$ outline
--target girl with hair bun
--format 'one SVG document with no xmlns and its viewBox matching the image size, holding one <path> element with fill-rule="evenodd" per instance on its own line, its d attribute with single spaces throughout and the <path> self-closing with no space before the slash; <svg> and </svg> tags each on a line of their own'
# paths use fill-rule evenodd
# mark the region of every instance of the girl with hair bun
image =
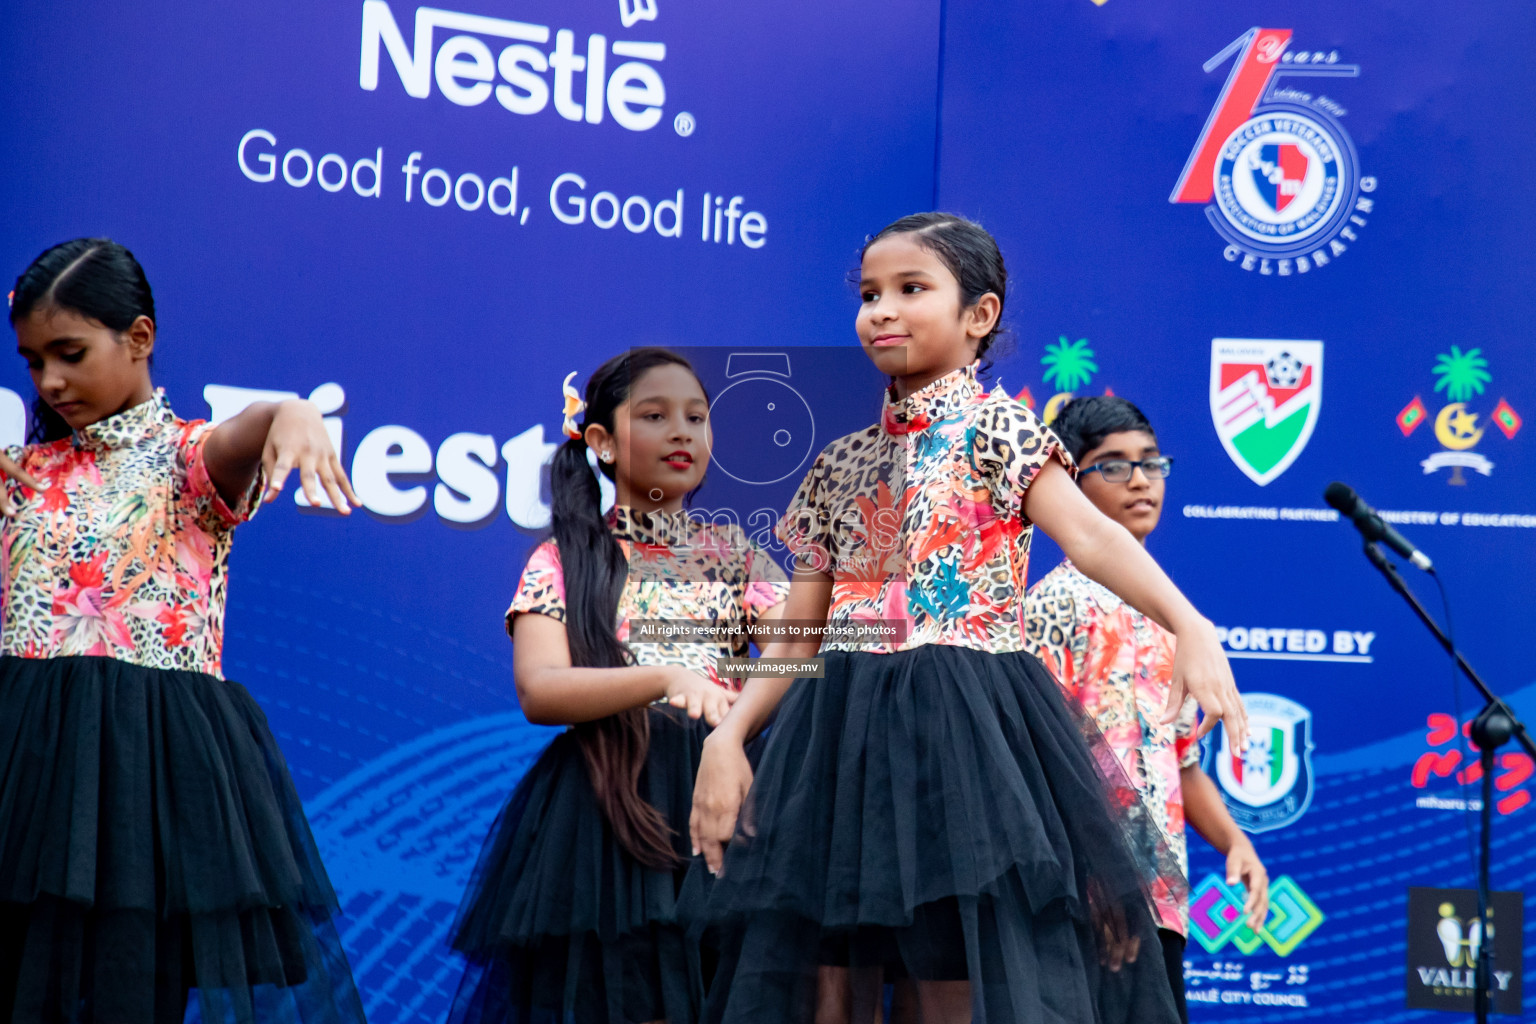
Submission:
<svg viewBox="0 0 1536 1024">
<path fill-rule="evenodd" d="M 490 834 L 461 909 L 452 945 L 470 960 L 449 1017 L 456 1024 L 648 1024 L 694 1024 L 702 1007 L 708 966 L 678 920 L 678 900 L 687 865 L 687 818 L 702 741 L 736 698 L 736 683 L 716 674 L 716 658 L 747 655 L 747 638 L 778 615 L 788 586 L 783 571 L 737 525 L 695 522 L 683 504 L 702 481 L 709 458 L 708 397 L 688 361 L 665 348 L 638 348 L 609 359 L 590 377 L 582 401 L 567 382 L 565 441 L 554 453 L 551 469 L 553 537 L 533 550 L 507 613 L 518 699 L 529 722 L 565 726 L 515 789 Z M 631 631 L 640 622 L 708 627 L 700 636 L 648 642 Z M 616 505 L 605 516 L 589 453 L 615 490 Z"/>
<path fill-rule="evenodd" d="M 866 354 L 892 380 L 879 423 L 829 444 L 807 474 L 778 531 L 797 558 L 784 619 L 828 623 L 828 640 L 792 638 L 769 646 L 764 655 L 823 659 L 822 678 L 751 677 L 724 721 L 705 742 L 691 820 L 692 839 L 717 877 L 704 916 L 722 950 L 707 1019 L 733 1023 L 869 1024 L 882 1018 L 888 983 L 896 1020 L 928 1023 L 1176 1022 L 1142 868 L 1168 856 L 1129 782 L 1087 716 L 1064 700 L 1050 674 L 1024 648 L 1022 612 L 1031 529 L 1037 523 L 1090 575 L 1178 635 L 1172 709 L 1189 693 L 1236 737 L 1247 735 L 1243 709 L 1214 631 L 1124 529 L 1098 512 L 1073 484 L 1073 460 L 1026 406 L 976 381 L 1003 314 L 1007 275 L 995 241 L 981 226 L 949 214 L 923 213 L 899 219 L 868 241 L 861 254 L 856 332 Z M 742 746 L 776 714 L 755 777 Z"/>
<path fill-rule="evenodd" d="M 128 250 L 105 238 L 63 242 L 40 255 L 16 281 L 9 318 L 37 391 L 30 444 L 1 454 L 0 635 L 0 1021 L 168 1024 L 184 1020 L 193 994 L 204 1022 L 363 1022 L 363 1011 L 331 919 L 339 910 L 282 755 L 250 693 L 220 674 L 227 566 L 234 528 L 276 496 L 293 470 L 312 504 L 324 493 L 343 515 L 357 501 L 327 437 L 320 413 L 310 402 L 259 403 L 217 426 L 178 418 L 149 376 L 158 331 L 152 295 L 143 270 Z"/>
</svg>

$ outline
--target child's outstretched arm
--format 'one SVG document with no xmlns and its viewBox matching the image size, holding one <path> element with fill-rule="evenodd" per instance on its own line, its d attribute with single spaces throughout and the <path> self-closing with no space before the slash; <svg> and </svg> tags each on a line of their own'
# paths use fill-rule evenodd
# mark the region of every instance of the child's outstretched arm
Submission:
<svg viewBox="0 0 1536 1024">
<path fill-rule="evenodd" d="M 566 725 L 595 720 L 666 698 L 668 702 L 696 719 L 702 716 L 712 725 L 719 724 L 737 695 L 682 666 L 634 665 L 608 668 L 572 667 L 565 624 L 554 617 L 536 613 L 522 613 L 513 620 L 514 679 L 523 713 L 533 724 Z"/>
<path fill-rule="evenodd" d="M 265 468 L 268 484 L 262 500 L 275 500 L 291 470 L 298 469 L 303 490 L 311 505 L 321 505 L 321 488 L 337 511 L 350 515 L 351 504 L 361 506 L 326 432 L 320 411 L 311 401 L 295 399 L 278 403 L 258 402 L 212 429 L 204 443 L 204 460 L 210 477 L 223 500 L 233 506 L 255 478 L 258 468 Z"/>
<path fill-rule="evenodd" d="M 753 778 L 743 747 L 767 724 L 794 679 L 781 676 L 756 676 L 748 678 L 732 710 L 704 742 L 690 819 L 690 833 L 693 852 L 704 854 L 709 871 L 717 873 L 723 861 L 724 847 L 734 832 L 740 808 Z M 796 571 L 783 607 L 782 616 L 785 621 L 824 623 L 827 618 L 833 582 L 829 574 L 811 571 Z M 802 640 L 770 642 L 761 649 L 761 657 L 812 658 L 820 651 L 820 636 Z"/>
<path fill-rule="evenodd" d="M 1245 709 L 1213 625 L 1203 618 L 1126 529 L 1101 513 L 1082 493 L 1063 466 L 1053 459 L 1039 472 L 1024 494 L 1024 514 L 1049 535 L 1084 574 L 1110 589 L 1129 604 L 1178 636 L 1166 721 L 1175 718 L 1187 695 L 1195 698 L 1206 715 L 1196 735 L 1204 736 L 1220 719 L 1239 746 L 1246 748 L 1248 733 Z"/>
</svg>

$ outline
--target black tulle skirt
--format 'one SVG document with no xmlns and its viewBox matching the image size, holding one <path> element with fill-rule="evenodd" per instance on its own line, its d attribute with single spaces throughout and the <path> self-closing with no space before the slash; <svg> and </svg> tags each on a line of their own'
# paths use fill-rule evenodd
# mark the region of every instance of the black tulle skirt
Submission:
<svg viewBox="0 0 1536 1024">
<path fill-rule="evenodd" d="M 1169 870 L 1166 847 L 1097 731 L 1033 657 L 931 645 L 892 654 L 827 652 L 825 679 L 798 679 L 782 702 L 720 875 L 700 913 L 707 940 L 721 951 L 706 1017 L 716 1021 L 774 1024 L 815 1020 L 834 1003 L 830 1018 L 869 1022 L 884 1003 L 906 1004 L 898 1019 L 922 1020 L 920 992 L 935 998 L 937 1020 L 968 1012 L 975 1024 L 1082 1022 L 1157 1024 L 1177 1022 L 1147 890 L 1152 872 Z M 1133 949 L 1136 959 L 1112 971 L 1114 952 Z"/>
<path fill-rule="evenodd" d="M 460 910 L 451 944 L 469 961 L 449 1018 L 455 1024 L 628 1024 L 663 1020 L 671 1024 L 692 1024 L 700 1015 L 709 965 L 701 962 L 698 943 L 690 941 L 678 919 L 678 899 L 688 860 L 688 825 L 694 779 L 708 726 L 664 706 L 650 707 L 650 747 L 638 789 L 670 825 L 680 866 L 675 870 L 647 868 L 630 856 L 616 840 L 595 797 L 575 732 L 560 733 L 517 786 L 492 829 Z"/>
<path fill-rule="evenodd" d="M 146 668 L 103 657 L 32 659 L 0 657 L 0 1021 L 142 1024 L 182 1021 L 189 1011 L 208 1022 L 362 1022 L 363 1012 L 331 918 L 338 907 L 291 779 L 262 712 L 242 686 L 201 673 Z"/>
</svg>

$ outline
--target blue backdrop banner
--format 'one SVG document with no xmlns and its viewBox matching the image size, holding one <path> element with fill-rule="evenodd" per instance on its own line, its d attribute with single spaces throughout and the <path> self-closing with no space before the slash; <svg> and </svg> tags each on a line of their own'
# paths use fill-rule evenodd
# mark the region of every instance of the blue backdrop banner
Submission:
<svg viewBox="0 0 1536 1024">
<path fill-rule="evenodd" d="M 286 496 L 241 532 L 232 574 L 226 672 L 252 688 L 286 751 L 347 914 L 342 928 L 371 1021 L 441 1020 L 460 968 L 443 941 L 491 816 L 551 734 L 519 714 L 502 620 L 525 554 L 549 518 L 543 463 L 559 438 L 562 381 L 632 344 L 667 344 L 691 355 L 715 398 L 716 465 L 697 502 L 754 529 L 783 507 L 815 449 L 876 417 L 881 382 L 854 345 L 855 296 L 844 279 L 865 236 L 901 214 L 937 206 L 978 218 L 998 236 L 1012 271 L 1011 344 L 990 378 L 1049 416 L 1067 395 L 1114 392 L 1141 404 L 1179 465 L 1152 551 L 1221 631 L 1261 738 L 1245 757 L 1213 735 L 1204 763 L 1270 866 L 1274 909 L 1260 932 L 1242 927 L 1220 860 L 1195 840 L 1187 971 L 1195 1020 L 1428 1021 L 1409 996 L 1450 997 L 1475 945 L 1459 903 L 1433 941 L 1409 937 L 1409 889 L 1470 887 L 1476 756 L 1461 731 L 1478 701 L 1359 553 L 1359 537 L 1320 500 L 1329 480 L 1346 480 L 1435 558 L 1454 611 L 1457 641 L 1488 679 L 1536 719 L 1536 677 L 1524 653 L 1536 567 L 1536 434 L 1527 240 L 1536 232 L 1536 200 L 1510 187 L 1536 159 L 1527 113 L 1536 79 L 1525 53 L 1536 19 L 1528 4 L 1293 0 L 1198 12 L 1168 0 L 889 0 L 783 6 L 643 0 L 450 0 L 447 8 L 390 0 L 278 0 L 256 5 L 15 0 L 0 39 L 0 100 L 11 141 L 0 167 L 0 266 L 13 276 L 50 243 L 104 233 L 128 245 L 147 267 L 162 319 L 155 375 L 182 416 L 226 418 L 253 400 L 296 394 L 319 402 L 367 512 L 346 519 Z M 1522 892 L 1536 885 L 1532 761 L 1507 747 L 1495 770 L 1495 888 Z M 33 392 L 20 359 L 0 376 L 0 441 L 19 439 Z M 1033 575 L 1054 565 L 1054 548 L 1039 544 Z"/>
</svg>

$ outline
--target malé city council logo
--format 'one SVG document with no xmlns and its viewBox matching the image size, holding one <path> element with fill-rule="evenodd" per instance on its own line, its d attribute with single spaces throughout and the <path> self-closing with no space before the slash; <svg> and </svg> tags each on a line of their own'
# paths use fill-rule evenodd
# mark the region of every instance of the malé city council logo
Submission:
<svg viewBox="0 0 1536 1024">
<path fill-rule="evenodd" d="M 1251 929 L 1243 915 L 1244 895 L 1241 886 L 1229 886 L 1219 874 L 1209 874 L 1190 894 L 1189 934 L 1209 953 L 1215 954 L 1230 943 L 1245 955 L 1251 955 L 1266 944 L 1279 956 L 1287 957 L 1326 920 L 1326 916 L 1292 877 L 1283 874 L 1271 884 L 1269 892 L 1270 907 L 1268 915 L 1258 930 Z"/>
<path fill-rule="evenodd" d="M 1359 75 L 1359 65 L 1340 64 L 1337 51 L 1290 50 L 1291 30 L 1252 28 L 1203 65 L 1209 73 L 1236 55 L 1235 64 L 1170 198 L 1171 203 L 1206 203 L 1207 218 L 1228 243 L 1222 255 L 1247 270 L 1284 276 L 1309 272 L 1341 256 L 1357 240 L 1375 201 L 1361 194 L 1375 191 L 1376 179 L 1359 175 L 1359 159 L 1339 120 L 1346 108 L 1330 97 L 1279 84 L 1286 78 L 1353 78 Z"/>
<path fill-rule="evenodd" d="M 1322 392 L 1323 346 L 1322 341 L 1218 338 L 1212 340 L 1210 384 L 1210 408 L 1217 435 L 1233 463 L 1256 484 L 1264 486 L 1286 471 L 1305 448 L 1313 432 L 1320 411 Z"/>
<path fill-rule="evenodd" d="M 1312 749 L 1312 714 L 1305 706 L 1276 694 L 1254 693 L 1244 695 L 1250 721 L 1250 741 L 1247 751 L 1236 751 L 1222 725 L 1207 743 L 1207 771 L 1215 777 L 1233 819 L 1243 830 L 1254 833 L 1280 828 L 1294 822 L 1309 808 L 1313 793 L 1313 773 L 1310 758 Z"/>
</svg>

